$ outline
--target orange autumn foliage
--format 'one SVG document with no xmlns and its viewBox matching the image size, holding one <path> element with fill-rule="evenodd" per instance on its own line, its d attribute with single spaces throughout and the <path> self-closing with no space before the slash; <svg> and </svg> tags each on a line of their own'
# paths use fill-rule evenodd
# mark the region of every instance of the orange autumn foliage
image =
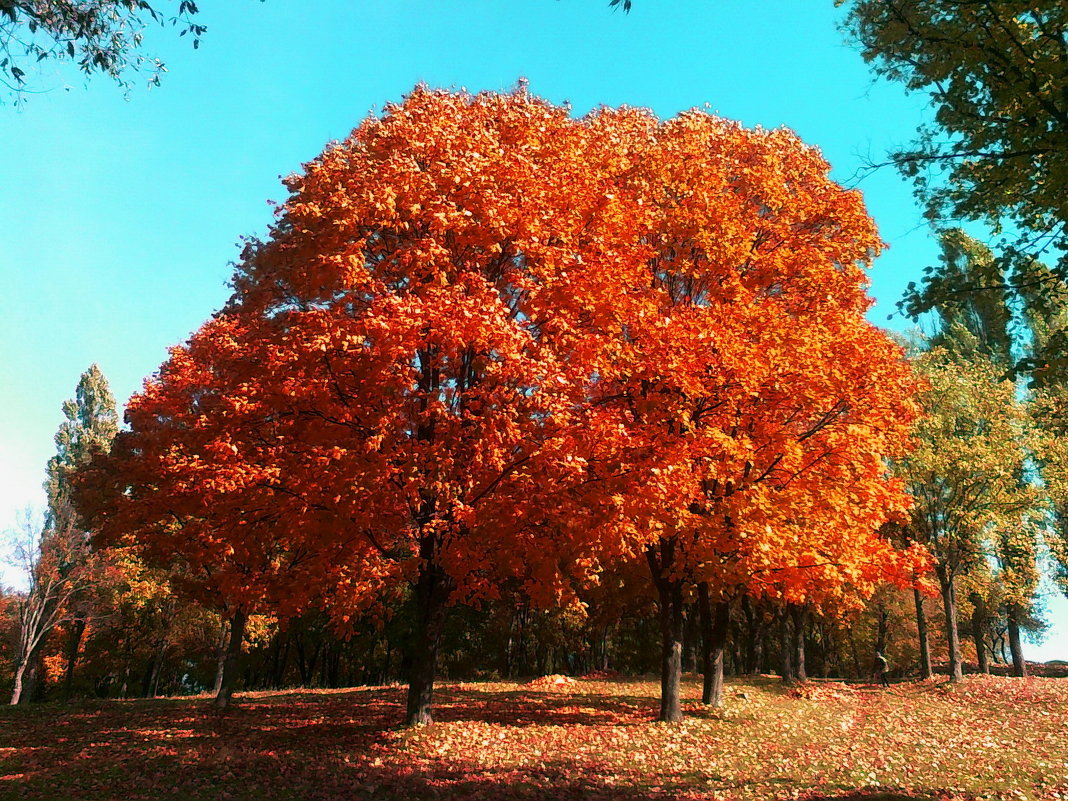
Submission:
<svg viewBox="0 0 1068 801">
<path fill-rule="evenodd" d="M 292 614 L 315 602 L 343 625 L 405 579 L 413 587 L 421 636 L 414 659 L 430 669 L 410 685 L 409 720 L 428 720 L 434 656 L 446 604 L 494 599 L 502 577 L 518 578 L 535 601 L 554 604 L 569 597 L 570 581 L 593 578 L 602 565 L 670 538 L 679 545 L 672 575 L 731 587 L 773 572 L 792 596 L 861 586 L 897 569 L 898 557 L 874 532 L 904 500 L 900 487 L 886 478 L 884 457 L 901 449 L 913 411 L 908 370 L 898 348 L 862 317 L 869 303 L 862 269 L 881 245 L 859 195 L 833 184 L 823 159 L 788 131 L 751 130 L 697 111 L 662 122 L 643 109 L 600 109 L 581 119 L 521 91 L 477 96 L 419 88 L 286 180 L 291 193 L 268 240 L 250 244 L 238 266 L 231 303 L 173 356 L 129 407 L 130 432 L 121 435 L 106 467 L 113 488 L 99 514 L 109 530 L 130 532 L 161 560 L 177 554 L 227 603 Z M 818 574 L 796 570 L 813 559 L 825 564 Z"/>
</svg>

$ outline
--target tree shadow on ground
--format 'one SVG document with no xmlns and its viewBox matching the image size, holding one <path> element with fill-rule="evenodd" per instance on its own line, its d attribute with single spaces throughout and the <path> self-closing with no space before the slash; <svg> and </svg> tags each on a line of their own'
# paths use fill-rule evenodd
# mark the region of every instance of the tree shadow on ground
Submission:
<svg viewBox="0 0 1068 801">
<path fill-rule="evenodd" d="M 798 797 L 795 784 L 761 784 L 766 793 L 713 776 L 697 776 L 643 768 L 621 771 L 564 753 L 548 754 L 543 762 L 497 765 L 476 758 L 478 741 L 459 741 L 451 751 L 437 755 L 406 747 L 409 739 L 423 736 L 422 730 L 399 730 L 404 708 L 404 688 L 379 688 L 320 693 L 249 694 L 224 714 L 210 709 L 206 698 L 159 702 L 88 702 L 70 707 L 0 709 L 0 797 L 32 801 L 203 801 L 221 799 L 247 801 L 339 801 L 343 799 L 501 801 L 691 801 L 742 794 L 772 801 Z M 579 726 L 648 725 L 655 708 L 649 697 L 519 690 L 508 692 L 444 686 L 438 695 L 438 720 L 468 723 L 477 731 L 495 733 L 532 725 Z M 943 795 L 841 790 L 801 793 L 802 801 L 933 801 Z"/>
</svg>

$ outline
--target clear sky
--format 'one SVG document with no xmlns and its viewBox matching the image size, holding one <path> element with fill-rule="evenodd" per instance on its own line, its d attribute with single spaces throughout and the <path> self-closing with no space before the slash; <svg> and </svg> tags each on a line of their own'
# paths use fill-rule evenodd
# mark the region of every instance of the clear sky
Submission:
<svg viewBox="0 0 1068 801">
<path fill-rule="evenodd" d="M 706 102 L 714 112 L 752 126 L 787 126 L 824 151 L 838 180 L 852 184 L 859 167 L 911 139 L 918 124 L 931 116 L 924 99 L 874 79 L 856 50 L 845 41 L 832 0 L 637 0 L 630 15 L 610 10 L 604 0 L 200 0 L 200 21 L 209 27 L 199 51 L 170 31 L 150 32 L 146 48 L 168 65 L 160 88 L 149 91 L 139 81 L 127 98 L 115 85 L 97 77 L 88 85 L 73 71 L 49 68 L 39 81 L 52 90 L 31 96 L 21 110 L 0 105 L 0 381 L 0 530 L 14 526 L 17 509 L 43 503 L 41 484 L 63 400 L 72 395 L 80 373 L 93 361 L 101 366 L 121 404 L 166 357 L 166 348 L 182 341 L 224 301 L 239 236 L 263 233 L 272 216 L 268 200 L 285 198 L 278 180 L 318 154 L 329 140 L 343 138 L 365 116 L 423 81 L 433 86 L 503 90 L 525 75 L 533 92 L 555 102 L 571 101 L 577 114 L 601 104 L 647 106 L 663 117 Z M 897 329 L 909 326 L 902 318 L 886 321 L 906 284 L 937 259 L 937 249 L 907 184 L 888 168 L 858 184 L 889 248 L 872 269 L 873 320 Z M 1050 594 L 1052 630 L 1043 646 L 1028 648 L 1029 659 L 1068 658 L 1068 602 Z"/>
</svg>

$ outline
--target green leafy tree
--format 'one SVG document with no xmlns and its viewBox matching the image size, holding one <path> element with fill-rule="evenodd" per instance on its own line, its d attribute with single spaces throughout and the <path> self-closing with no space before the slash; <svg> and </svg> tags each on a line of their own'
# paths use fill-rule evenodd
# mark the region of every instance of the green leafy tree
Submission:
<svg viewBox="0 0 1068 801">
<path fill-rule="evenodd" d="M 852 0 L 846 26 L 862 47 L 863 56 L 881 76 L 904 84 L 908 90 L 929 93 L 935 109 L 935 122 L 922 128 L 914 144 L 891 155 L 891 161 L 914 181 L 931 217 L 986 221 L 998 226 L 1007 221 L 1019 228 L 1031 246 L 1064 243 L 1067 212 L 1063 194 L 1068 177 L 1068 64 L 1065 34 L 1068 6 L 1055 0 L 1031 3 L 991 0 L 963 3 L 958 0 Z"/>
<path fill-rule="evenodd" d="M 1028 626 L 1030 621 L 1037 619 L 1036 593 L 1040 576 L 1038 556 L 1039 550 L 1041 518 L 1035 514 L 1025 514 L 1022 518 L 998 530 L 993 538 L 994 554 L 997 564 L 996 581 L 1001 594 L 1001 601 L 1008 632 L 1014 676 L 1022 677 L 1028 674 L 1022 646 L 1022 630 Z"/>
<path fill-rule="evenodd" d="M 50 634 L 59 623 L 70 622 L 72 635 L 68 650 L 68 677 L 73 668 L 79 644 L 92 608 L 92 592 L 103 574 L 104 566 L 92 551 L 89 534 L 83 526 L 73 503 L 71 479 L 76 470 L 87 462 L 95 452 L 108 450 L 118 428 L 117 410 L 106 379 L 95 363 L 80 378 L 74 399 L 66 401 L 62 408 L 65 419 L 55 435 L 56 455 L 49 460 L 45 485 L 47 504 L 43 528 L 39 534 L 27 523 L 21 551 L 30 586 L 18 607 L 19 627 L 15 683 L 11 704 L 17 704 L 32 699 L 38 687 L 40 658 Z"/>
<path fill-rule="evenodd" d="M 164 2 L 136 0 L 0 0 L 0 81 L 19 99 L 26 92 L 35 90 L 33 76 L 37 63 L 45 61 L 71 62 L 87 76 L 101 73 L 115 80 L 120 86 L 129 87 L 129 75 L 146 72 L 157 86 L 164 66 L 161 61 L 142 52 L 142 42 L 145 31 L 151 25 L 169 25 L 180 29 L 180 36 L 190 35 L 195 49 L 207 27 L 197 22 L 198 6 L 191 0 L 168 0 Z"/>
<path fill-rule="evenodd" d="M 908 314 L 916 315 L 966 295 L 993 295 L 995 304 L 1003 292 L 1041 294 L 1054 290 L 1054 280 L 1068 272 L 1066 192 L 1068 181 L 1068 43 L 1066 37 L 1068 6 L 1055 0 L 1032 3 L 991 0 L 964 3 L 953 0 L 837 0 L 849 8 L 846 25 L 867 60 L 879 75 L 930 96 L 935 112 L 934 121 L 920 129 L 914 143 L 890 155 L 889 161 L 912 181 L 930 219 L 980 222 L 1007 233 L 997 258 L 969 258 L 964 271 L 950 261 L 930 270 L 920 287 L 912 286 L 900 305 Z M 1068 333 L 1063 330 L 1033 353 L 1032 367 L 1053 365 L 1058 373 L 1065 374 L 1064 344 Z M 1048 257 L 1058 260 L 1053 270 L 1035 269 L 1035 260 Z"/>
<path fill-rule="evenodd" d="M 916 367 L 929 385 L 920 398 L 927 415 L 916 428 L 916 449 L 896 466 L 915 501 L 906 533 L 931 551 L 945 609 L 951 679 L 960 681 L 962 672 L 958 618 L 958 587 L 962 576 L 973 570 L 985 568 L 985 560 L 992 554 L 997 536 L 1019 524 L 1025 512 L 1036 507 L 1037 493 L 1033 485 L 1019 480 L 1024 469 L 1030 432 L 1023 404 L 1017 398 L 1015 383 L 1004 378 L 1002 370 L 980 351 L 980 342 L 959 324 L 951 327 L 942 338 L 942 344 L 916 358 Z"/>
</svg>

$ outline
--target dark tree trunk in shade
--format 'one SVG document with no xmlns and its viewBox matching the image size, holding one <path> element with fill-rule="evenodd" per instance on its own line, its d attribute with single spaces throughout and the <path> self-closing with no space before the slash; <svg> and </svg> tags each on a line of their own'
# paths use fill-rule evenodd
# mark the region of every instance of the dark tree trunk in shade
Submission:
<svg viewBox="0 0 1068 801">
<path fill-rule="evenodd" d="M 1025 677 L 1027 673 L 1026 662 L 1024 658 L 1021 635 L 1021 620 L 1023 616 L 1022 611 L 1018 605 L 1010 604 L 1007 608 L 1007 617 L 1009 641 L 1012 664 L 1012 676 L 1017 677 Z"/>
<path fill-rule="evenodd" d="M 230 621 L 224 616 L 220 623 L 217 647 L 216 675 L 212 694 L 217 697 L 221 690 L 223 679 L 223 670 L 227 645 L 229 639 Z M 149 675 L 151 668 L 151 663 L 146 671 L 142 685 L 143 695 L 148 695 Z M 155 650 L 152 655 L 154 660 Z"/>
<path fill-rule="evenodd" d="M 916 613 L 919 647 L 920 670 L 922 679 L 929 679 L 933 677 L 928 627 L 928 622 L 924 605 L 924 599 L 919 589 L 914 589 L 914 598 Z"/>
<path fill-rule="evenodd" d="M 720 600 L 712 607 L 708 583 L 703 582 L 698 586 L 699 600 L 699 609 L 702 638 L 703 672 L 704 676 L 702 702 L 720 709 L 723 705 L 724 652 L 728 631 L 730 606 L 728 601 Z"/>
<path fill-rule="evenodd" d="M 661 702 L 659 720 L 666 722 L 678 722 L 682 720 L 681 699 L 682 654 L 685 619 L 682 581 L 672 575 L 675 556 L 675 540 L 662 538 L 658 546 L 649 546 L 646 551 L 647 559 L 658 594 L 659 614 L 661 629 Z"/>
<path fill-rule="evenodd" d="M 783 683 L 788 685 L 796 683 L 797 678 L 793 662 L 792 641 L 790 630 L 789 615 L 785 610 L 781 610 L 778 616 L 778 626 L 781 667 L 780 672 Z"/>
<path fill-rule="evenodd" d="M 983 674 L 990 674 L 990 668 L 986 645 L 988 625 L 988 616 L 984 601 L 979 595 L 973 593 L 970 597 L 973 607 L 973 611 L 971 624 L 972 635 L 975 647 L 979 672 Z"/>
<path fill-rule="evenodd" d="M 73 620 L 67 645 L 66 664 L 64 678 L 64 697 L 69 699 L 71 695 L 76 664 L 83 637 L 87 626 L 86 619 Z"/>
<path fill-rule="evenodd" d="M 759 637 L 757 627 L 756 614 L 748 597 L 743 595 L 741 602 L 741 608 L 746 620 L 746 635 L 744 657 L 746 674 L 756 673 L 758 668 L 758 647 Z"/>
<path fill-rule="evenodd" d="M 963 674 L 957 617 L 956 592 L 955 575 L 942 570 L 939 575 L 946 621 L 946 629 L 949 660 L 949 670 L 950 680 L 955 683 L 963 680 Z"/>
<path fill-rule="evenodd" d="M 438 652 L 447 612 L 447 605 L 451 589 L 451 583 L 433 557 L 436 550 L 436 543 L 423 542 L 421 549 L 425 556 L 415 588 L 416 616 L 415 639 L 409 673 L 405 724 L 409 726 L 429 724 L 433 721 L 432 706 Z"/>
<path fill-rule="evenodd" d="M 216 681 L 216 692 L 214 702 L 215 708 L 224 709 L 231 705 L 240 660 L 241 648 L 247 617 L 245 611 L 237 610 L 230 616 L 225 646 L 220 652 Z"/>
<path fill-rule="evenodd" d="M 807 681 L 805 646 L 805 625 L 807 616 L 805 607 L 794 603 L 790 608 L 790 614 L 792 621 L 792 640 L 794 664 L 794 674 L 797 681 L 802 682 Z"/>
<path fill-rule="evenodd" d="M 876 608 L 877 616 L 877 627 L 875 647 L 875 652 L 885 654 L 888 645 L 890 614 L 888 609 L 880 603 Z"/>
</svg>

